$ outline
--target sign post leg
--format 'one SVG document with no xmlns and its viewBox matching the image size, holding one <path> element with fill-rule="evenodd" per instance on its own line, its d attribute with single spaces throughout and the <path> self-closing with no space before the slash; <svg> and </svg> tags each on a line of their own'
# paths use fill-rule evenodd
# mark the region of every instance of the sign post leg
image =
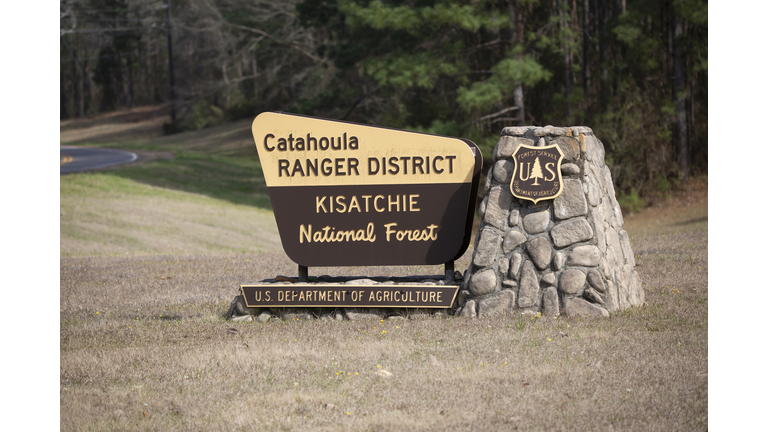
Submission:
<svg viewBox="0 0 768 432">
<path fill-rule="evenodd" d="M 308 271 L 308 267 L 300 265 L 298 265 L 298 282 L 309 282 Z"/>
<path fill-rule="evenodd" d="M 454 283 L 455 282 L 454 275 L 454 261 L 452 260 L 445 263 L 445 271 L 446 281 L 450 283 Z"/>
</svg>

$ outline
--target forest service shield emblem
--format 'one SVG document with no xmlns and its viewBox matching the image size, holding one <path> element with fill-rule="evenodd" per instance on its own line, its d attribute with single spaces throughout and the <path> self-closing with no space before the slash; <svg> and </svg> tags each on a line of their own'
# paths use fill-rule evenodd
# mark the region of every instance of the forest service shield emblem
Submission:
<svg viewBox="0 0 768 432">
<path fill-rule="evenodd" d="M 530 200 L 536 203 L 541 200 L 557 198 L 562 191 L 561 164 L 564 155 L 557 145 L 538 147 L 520 145 L 513 154 L 514 166 L 514 174 L 510 185 L 512 194 L 517 198 Z"/>
</svg>

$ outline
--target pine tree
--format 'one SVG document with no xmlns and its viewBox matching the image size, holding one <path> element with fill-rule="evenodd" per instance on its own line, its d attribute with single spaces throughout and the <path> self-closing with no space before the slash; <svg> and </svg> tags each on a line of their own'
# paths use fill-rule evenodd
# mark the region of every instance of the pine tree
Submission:
<svg viewBox="0 0 768 432">
<path fill-rule="evenodd" d="M 534 183 L 531 185 L 539 185 L 537 182 L 538 178 L 543 178 L 543 175 L 538 156 L 535 160 L 534 165 L 531 171 L 530 178 L 534 178 Z"/>
</svg>

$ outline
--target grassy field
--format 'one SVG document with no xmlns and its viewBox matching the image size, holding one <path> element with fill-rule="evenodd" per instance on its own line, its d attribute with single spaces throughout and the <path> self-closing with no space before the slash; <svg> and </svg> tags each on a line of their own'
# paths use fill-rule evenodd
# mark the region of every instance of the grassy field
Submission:
<svg viewBox="0 0 768 432">
<path fill-rule="evenodd" d="M 61 128 L 62 143 L 124 149 L 136 152 L 141 157 L 137 163 L 90 173 L 65 175 L 60 177 L 60 239 L 62 256 L 162 254 L 252 253 L 257 251 L 280 249 L 280 243 L 250 129 L 250 121 L 242 121 L 198 132 L 163 136 L 156 130 L 162 125 L 152 113 L 139 110 L 132 117 L 128 114 L 102 116 L 97 120 L 64 122 Z M 133 127 L 126 129 L 126 123 Z"/>
<path fill-rule="evenodd" d="M 416 314 L 375 321 L 226 322 L 222 317 L 240 284 L 278 275 L 296 275 L 296 267 L 280 250 L 254 153 L 248 149 L 247 122 L 193 134 L 113 138 L 108 127 L 92 126 L 110 147 L 133 149 L 158 158 L 129 167 L 61 177 L 60 344 L 60 426 L 62 430 L 326 430 L 708 430 L 708 207 L 706 178 L 679 186 L 671 199 L 625 219 L 646 293 L 646 306 L 617 313 L 609 319 L 504 317 L 476 320 Z M 310 275 L 401 275 L 442 273 L 441 267 L 395 267 L 387 268 L 310 268 Z M 72 125 L 62 124 L 62 141 L 79 133 L 82 140 L 98 140 Z M 189 173 L 196 166 L 208 166 L 211 177 L 204 181 Z M 251 183 L 251 187 L 218 196 L 220 190 Z M 470 252 L 457 262 L 457 269 L 466 269 Z"/>
</svg>

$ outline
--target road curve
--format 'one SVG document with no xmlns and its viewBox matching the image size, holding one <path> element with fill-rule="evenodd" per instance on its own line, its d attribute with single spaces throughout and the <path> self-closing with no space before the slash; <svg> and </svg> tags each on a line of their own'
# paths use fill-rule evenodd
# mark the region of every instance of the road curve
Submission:
<svg viewBox="0 0 768 432">
<path fill-rule="evenodd" d="M 60 174 L 64 174 L 98 169 L 120 164 L 129 163 L 135 161 L 139 157 L 134 153 L 126 151 L 107 149 L 83 147 L 60 146 Z"/>
</svg>

